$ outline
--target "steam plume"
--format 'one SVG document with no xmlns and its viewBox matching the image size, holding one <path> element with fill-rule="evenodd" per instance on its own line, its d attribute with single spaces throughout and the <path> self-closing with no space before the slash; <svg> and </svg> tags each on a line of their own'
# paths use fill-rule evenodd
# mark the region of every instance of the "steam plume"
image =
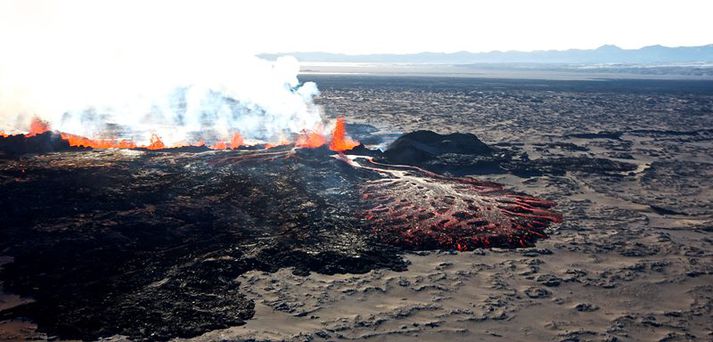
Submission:
<svg viewBox="0 0 713 342">
<path fill-rule="evenodd" d="M 120 51 L 98 52 L 85 48 L 80 52 L 51 51 L 52 55 L 10 57 L 0 62 L 0 130 L 17 133 L 27 132 L 34 116 L 46 121 L 53 129 L 72 134 L 94 138 L 130 139 L 140 144 L 150 143 L 152 135 L 159 135 L 166 145 L 187 144 L 202 140 L 208 143 L 227 141 L 236 133 L 246 140 L 275 141 L 285 136 L 313 129 L 322 123 L 321 109 L 312 101 L 319 92 L 314 82 L 299 83 L 297 76 L 299 65 L 296 59 L 287 56 L 270 63 L 252 56 L 239 56 L 209 51 L 173 51 L 169 53 L 133 53 L 127 56 Z"/>
</svg>

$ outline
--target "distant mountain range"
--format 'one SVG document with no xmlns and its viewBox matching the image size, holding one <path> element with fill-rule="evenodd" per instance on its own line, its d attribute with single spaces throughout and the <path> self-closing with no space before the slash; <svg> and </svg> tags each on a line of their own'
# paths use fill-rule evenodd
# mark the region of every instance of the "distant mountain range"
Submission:
<svg viewBox="0 0 713 342">
<path fill-rule="evenodd" d="M 429 64 L 466 64 L 489 63 L 532 63 L 555 64 L 598 64 L 602 63 L 643 64 L 713 62 L 713 44 L 704 46 L 690 47 L 666 47 L 659 45 L 649 46 L 638 49 L 623 49 L 613 45 L 605 45 L 596 49 L 584 50 L 580 49 L 535 51 L 530 52 L 514 51 L 497 51 L 478 53 L 466 52 L 444 53 L 426 52 L 414 54 L 372 54 L 354 55 L 319 52 L 302 52 L 267 54 L 262 54 L 258 57 L 271 60 L 280 56 L 291 55 L 304 62 L 338 62 L 361 63 L 406 63 Z"/>
</svg>

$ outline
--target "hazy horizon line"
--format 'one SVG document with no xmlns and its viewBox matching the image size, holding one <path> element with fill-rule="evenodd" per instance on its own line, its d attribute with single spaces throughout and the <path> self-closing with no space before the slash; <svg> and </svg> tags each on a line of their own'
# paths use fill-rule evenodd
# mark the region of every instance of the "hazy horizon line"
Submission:
<svg viewBox="0 0 713 342">
<path fill-rule="evenodd" d="M 604 44 L 591 48 L 546 49 L 522 50 L 515 49 L 503 50 L 496 50 L 474 51 L 467 50 L 445 51 L 423 50 L 416 52 L 382 52 L 360 53 L 354 53 L 336 52 L 325 50 L 311 50 L 289 51 L 262 52 L 255 54 L 258 56 L 263 55 L 296 54 L 296 53 L 303 54 L 317 53 L 350 56 L 383 55 L 406 55 L 429 54 L 453 54 L 464 53 L 477 54 L 500 53 L 514 53 L 512 52 L 523 53 L 552 52 L 583 51 L 593 51 L 605 48 L 613 48 L 624 51 L 636 51 L 648 48 L 653 48 L 657 47 L 673 49 L 680 48 L 700 48 L 713 46 L 713 42 L 708 44 L 696 45 L 686 45 L 670 46 L 659 44 L 647 45 L 637 48 L 622 48 L 615 44 Z"/>
</svg>

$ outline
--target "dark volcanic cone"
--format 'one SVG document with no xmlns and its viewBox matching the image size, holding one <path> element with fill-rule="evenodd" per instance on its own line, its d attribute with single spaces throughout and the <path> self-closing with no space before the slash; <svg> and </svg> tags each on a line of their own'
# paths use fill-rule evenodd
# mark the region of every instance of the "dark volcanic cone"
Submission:
<svg viewBox="0 0 713 342">
<path fill-rule="evenodd" d="M 411 165 L 439 173 L 446 173 L 460 175 L 474 175 L 494 173 L 502 173 L 504 170 L 502 166 L 504 156 L 493 153 L 497 151 L 480 141 L 474 134 L 455 133 L 443 135 L 430 131 L 423 130 L 402 135 L 392 143 L 378 160 L 391 164 Z"/>
<path fill-rule="evenodd" d="M 412 165 L 422 163 L 432 159 L 437 156 L 451 153 L 455 154 L 478 155 L 490 155 L 493 150 L 474 135 L 469 133 L 455 133 L 443 135 L 431 131 L 421 130 L 403 135 L 393 142 L 384 153 L 384 155 L 387 161 L 394 164 L 410 164 Z"/>
<path fill-rule="evenodd" d="M 235 278 L 250 270 L 275 271 L 283 267 L 293 267 L 295 273 L 361 273 L 377 268 L 404 270 L 406 265 L 399 255 L 402 247 L 410 249 L 451 248 L 466 249 L 482 246 L 510 247 L 530 244 L 543 235 L 542 229 L 560 217 L 548 210 L 552 203 L 505 191 L 501 186 L 468 178 L 445 177 L 419 169 L 372 162 L 369 151 L 362 146 L 354 148 L 354 155 L 337 154 L 325 148 L 294 150 L 288 147 L 260 150 L 209 151 L 201 153 L 113 150 L 54 153 L 0 161 L 0 217 L 0 251 L 15 258 L 0 271 L 5 291 L 33 298 L 35 302 L 3 311 L 2 318 L 27 317 L 38 323 L 39 329 L 62 338 L 94 339 L 118 334 L 137 339 L 159 340 L 196 336 L 211 330 L 238 325 L 254 316 L 253 302 L 240 293 Z M 451 150 L 476 151 L 475 144 L 465 144 L 459 138 L 443 144 Z"/>
</svg>

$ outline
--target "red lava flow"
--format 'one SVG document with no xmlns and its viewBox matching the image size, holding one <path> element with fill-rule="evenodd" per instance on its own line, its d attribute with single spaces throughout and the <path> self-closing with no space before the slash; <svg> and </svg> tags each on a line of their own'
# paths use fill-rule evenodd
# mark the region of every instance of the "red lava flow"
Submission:
<svg viewBox="0 0 713 342">
<path fill-rule="evenodd" d="M 546 237 L 544 230 L 551 223 L 561 222 L 562 216 L 551 209 L 556 203 L 507 190 L 500 184 L 483 181 L 468 177 L 449 177 L 440 175 L 411 166 L 400 166 L 378 163 L 369 158 L 349 156 L 348 162 L 355 167 L 366 168 L 384 175 L 382 179 L 367 181 L 362 187 L 362 198 L 366 204 L 364 216 L 371 224 L 376 233 L 389 243 L 413 249 L 433 249 L 438 248 L 464 250 L 493 246 L 528 247 L 537 239 Z"/>
</svg>

